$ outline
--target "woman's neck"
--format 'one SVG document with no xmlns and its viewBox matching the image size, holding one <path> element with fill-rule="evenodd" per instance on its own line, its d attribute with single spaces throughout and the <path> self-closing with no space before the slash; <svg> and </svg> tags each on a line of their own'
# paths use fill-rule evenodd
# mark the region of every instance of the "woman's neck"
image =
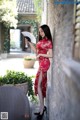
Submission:
<svg viewBox="0 0 80 120">
<path fill-rule="evenodd" d="M 47 37 L 45 36 L 41 39 L 47 39 Z"/>
</svg>

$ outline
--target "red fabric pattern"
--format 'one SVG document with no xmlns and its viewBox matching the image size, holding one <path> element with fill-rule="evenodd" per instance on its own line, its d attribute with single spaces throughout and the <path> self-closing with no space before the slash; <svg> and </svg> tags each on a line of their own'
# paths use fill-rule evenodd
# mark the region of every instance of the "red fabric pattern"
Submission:
<svg viewBox="0 0 80 120">
<path fill-rule="evenodd" d="M 34 85 L 35 95 L 39 94 L 38 93 L 38 83 L 40 72 L 42 72 L 42 85 L 41 83 L 43 97 L 46 97 L 46 93 L 47 79 L 47 70 L 49 69 L 50 65 L 50 63 L 49 58 L 44 57 L 40 56 L 39 59 L 39 67 L 38 72 L 37 72 L 35 81 Z M 37 44 L 36 46 L 37 50 L 37 54 L 47 54 L 48 50 L 51 49 L 52 49 L 52 42 L 51 41 L 47 39 L 42 39 L 44 40 L 40 40 Z"/>
</svg>

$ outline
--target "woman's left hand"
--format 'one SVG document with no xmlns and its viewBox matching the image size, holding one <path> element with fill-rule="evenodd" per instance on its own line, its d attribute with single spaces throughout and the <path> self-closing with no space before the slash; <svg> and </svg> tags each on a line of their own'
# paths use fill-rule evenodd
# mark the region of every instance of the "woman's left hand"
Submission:
<svg viewBox="0 0 80 120">
<path fill-rule="evenodd" d="M 38 54 L 36 57 L 36 59 L 40 59 L 38 58 L 42 55 Z"/>
</svg>

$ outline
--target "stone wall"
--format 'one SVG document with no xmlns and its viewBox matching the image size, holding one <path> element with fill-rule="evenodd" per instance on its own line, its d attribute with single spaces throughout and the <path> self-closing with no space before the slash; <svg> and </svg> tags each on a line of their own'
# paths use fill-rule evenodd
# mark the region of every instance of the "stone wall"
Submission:
<svg viewBox="0 0 80 120">
<path fill-rule="evenodd" d="M 48 92 L 49 98 L 48 96 L 49 112 L 49 120 L 69 120 L 67 111 L 70 110 L 69 104 L 70 104 L 68 100 L 69 98 L 69 97 L 66 90 L 66 86 L 67 86 L 66 82 L 65 75 L 62 68 L 62 61 L 64 61 L 66 59 L 71 59 L 72 57 L 73 44 L 74 40 L 73 27 L 73 17 L 74 11 L 73 13 L 74 6 L 72 5 L 55 5 L 53 4 L 53 0 L 49 0 L 48 7 L 48 24 L 50 27 L 52 33 L 53 39 L 53 62 L 51 70 L 54 72 L 48 71 L 51 72 L 51 76 L 49 72 L 48 76 L 49 74 L 48 78 L 52 77 L 51 78 L 51 82 L 49 86 L 48 87 Z M 70 120 L 72 120 L 71 118 Z"/>
<path fill-rule="evenodd" d="M 65 120 L 67 119 L 68 120 L 80 120 L 80 111 L 79 113 L 80 109 L 80 64 L 77 62 L 73 60 L 65 60 L 67 61 L 63 61 L 63 70 L 65 74 L 65 80 L 66 88 L 65 86 L 66 96 L 65 95 L 66 100 L 65 111 L 63 112 L 66 112 Z"/>
</svg>

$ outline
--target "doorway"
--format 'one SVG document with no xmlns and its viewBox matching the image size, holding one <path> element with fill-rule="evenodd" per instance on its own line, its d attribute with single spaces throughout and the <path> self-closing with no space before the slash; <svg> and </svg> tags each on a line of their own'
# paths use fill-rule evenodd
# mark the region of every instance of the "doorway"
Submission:
<svg viewBox="0 0 80 120">
<path fill-rule="evenodd" d="M 20 40 L 20 29 L 10 29 L 10 52 L 13 51 L 21 51 Z"/>
<path fill-rule="evenodd" d="M 21 32 L 26 31 L 30 32 L 31 30 L 31 26 L 28 26 L 20 25 L 16 28 L 18 29 L 10 29 L 10 52 L 20 52 L 24 51 L 25 52 L 31 52 L 30 46 L 28 46 L 27 50 L 26 48 L 25 41 L 24 37 Z"/>
</svg>

